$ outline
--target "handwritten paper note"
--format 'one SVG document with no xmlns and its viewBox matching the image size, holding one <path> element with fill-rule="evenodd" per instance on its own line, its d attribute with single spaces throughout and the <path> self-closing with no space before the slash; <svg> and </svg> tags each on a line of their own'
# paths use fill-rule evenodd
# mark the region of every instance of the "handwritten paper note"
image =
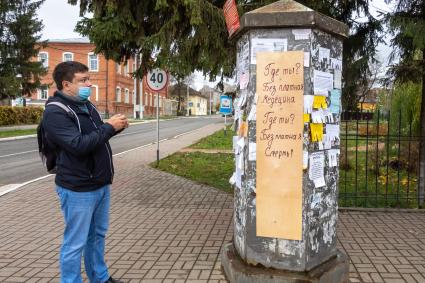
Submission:
<svg viewBox="0 0 425 283">
<path fill-rule="evenodd" d="M 341 102 L 341 90 L 337 89 L 333 89 L 330 94 L 331 102 L 330 107 L 330 111 L 333 113 L 339 114 L 340 112 L 341 106 L 340 108 Z"/>
<path fill-rule="evenodd" d="M 308 40 L 310 38 L 311 30 L 312 29 L 293 29 L 292 32 L 295 38 L 295 40 Z"/>
<path fill-rule="evenodd" d="M 327 151 L 328 163 L 329 161 L 329 167 L 336 167 L 338 164 L 338 160 L 340 152 L 340 150 L 338 149 L 331 149 Z"/>
<path fill-rule="evenodd" d="M 328 109 L 322 109 L 322 112 L 325 119 L 325 122 L 330 123 L 334 123 L 333 115 L 332 114 L 330 110 Z"/>
<path fill-rule="evenodd" d="M 248 133 L 248 126 L 247 122 L 243 121 L 240 123 L 238 135 L 242 137 L 247 137 Z"/>
<path fill-rule="evenodd" d="M 334 88 L 339 89 L 341 89 L 341 85 L 343 83 L 341 82 L 342 78 L 342 74 L 341 70 L 335 70 L 334 73 Z"/>
<path fill-rule="evenodd" d="M 331 149 L 332 144 L 330 140 L 329 141 L 326 135 L 327 134 L 324 134 L 323 137 L 323 149 Z"/>
<path fill-rule="evenodd" d="M 304 95 L 304 113 L 311 113 L 313 108 L 314 96 L 312 95 Z"/>
<path fill-rule="evenodd" d="M 311 134 L 311 138 L 312 142 L 319 142 L 323 140 L 323 128 L 324 128 L 322 123 L 311 123 L 310 126 Z"/>
<path fill-rule="evenodd" d="M 249 78 L 248 74 L 244 73 L 242 75 L 241 73 L 240 80 L 240 88 L 241 90 L 246 89 L 246 86 L 247 88 L 249 82 Z"/>
<path fill-rule="evenodd" d="M 332 141 L 339 140 L 340 132 L 340 126 L 336 124 L 326 124 L 326 136 L 329 141 Z"/>
<path fill-rule="evenodd" d="M 249 121 L 255 121 L 256 119 L 256 104 L 253 104 L 251 107 L 251 109 L 247 119 Z"/>
<path fill-rule="evenodd" d="M 318 95 L 327 96 L 328 96 L 328 92 L 333 89 L 333 74 L 316 70 L 314 70 L 314 80 L 313 78 L 314 84 L 314 94 Z"/>
<path fill-rule="evenodd" d="M 337 59 L 335 58 L 331 58 L 331 68 L 334 69 L 338 70 L 342 70 L 342 60 Z"/>
<path fill-rule="evenodd" d="M 329 63 L 330 61 L 330 49 L 325 48 L 321 47 L 319 47 L 319 62 L 320 62 L 324 61 Z"/>
<path fill-rule="evenodd" d="M 256 159 L 256 143 L 249 143 L 249 153 L 248 160 L 251 161 L 255 161 Z"/>
<path fill-rule="evenodd" d="M 313 108 L 315 109 L 319 109 L 321 108 L 326 109 L 327 107 L 326 97 L 324 96 L 319 96 L 315 95 L 313 101 Z"/>
<path fill-rule="evenodd" d="M 304 52 L 304 67 L 309 67 L 310 65 L 310 52 Z"/>
<path fill-rule="evenodd" d="M 318 109 L 320 110 L 313 111 L 311 114 L 311 118 L 313 123 L 324 123 L 326 122 L 325 117 L 323 113 L 322 109 Z"/>
<path fill-rule="evenodd" d="M 307 169 L 308 167 L 308 151 L 303 151 L 303 170 Z"/>
<path fill-rule="evenodd" d="M 239 148 L 238 144 L 239 138 L 238 136 L 233 136 L 233 140 L 232 138 L 233 144 L 233 151 L 235 154 L 239 154 Z"/>
<path fill-rule="evenodd" d="M 243 187 L 242 186 L 242 171 L 237 168 L 236 167 L 235 181 L 235 185 L 239 188 Z"/>
<path fill-rule="evenodd" d="M 314 182 L 316 188 L 322 187 L 326 185 L 324 177 L 324 152 L 315 152 L 310 154 L 309 178 Z"/>
<path fill-rule="evenodd" d="M 302 240 L 302 198 L 303 138 L 303 99 L 304 87 L 303 71 L 304 51 L 291 51 L 289 52 L 275 52 L 257 53 L 257 83 L 256 87 L 258 96 L 256 128 L 257 144 L 257 211 L 257 236 L 269 237 L 294 240 Z M 275 180 L 285 180 L 284 184 Z"/>
</svg>

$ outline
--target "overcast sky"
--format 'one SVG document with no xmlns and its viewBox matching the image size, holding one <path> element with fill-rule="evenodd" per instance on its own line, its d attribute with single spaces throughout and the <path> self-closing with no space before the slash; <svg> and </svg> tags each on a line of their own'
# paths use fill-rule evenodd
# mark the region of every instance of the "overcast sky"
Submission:
<svg viewBox="0 0 425 283">
<path fill-rule="evenodd" d="M 39 9 L 39 18 L 43 21 L 44 27 L 42 34 L 42 39 L 56 39 L 75 38 L 82 37 L 74 31 L 75 26 L 79 19 L 79 6 L 73 6 L 67 3 L 67 0 L 46 0 Z M 386 11 L 390 10 L 389 6 L 384 2 L 386 0 L 371 0 L 370 10 L 374 11 L 381 10 Z M 379 46 L 380 54 L 380 59 L 386 61 L 388 55 L 391 51 L 390 47 L 383 45 Z M 197 89 L 201 88 L 203 84 L 203 80 L 202 75 L 198 73 L 195 80 L 194 87 Z M 383 62 L 385 66 L 388 62 Z M 389 41 L 389 37 L 385 40 Z"/>
</svg>

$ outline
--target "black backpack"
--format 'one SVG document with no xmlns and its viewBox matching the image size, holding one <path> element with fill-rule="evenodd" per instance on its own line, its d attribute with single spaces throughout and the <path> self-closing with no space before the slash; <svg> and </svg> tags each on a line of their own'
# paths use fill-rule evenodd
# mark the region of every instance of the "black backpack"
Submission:
<svg viewBox="0 0 425 283">
<path fill-rule="evenodd" d="M 39 152 L 40 157 L 44 166 L 50 174 L 55 174 L 56 172 L 57 146 L 49 140 L 47 135 L 43 127 L 42 121 L 41 120 L 37 128 L 37 136 Z M 75 113 L 67 106 L 62 103 L 58 102 L 50 102 L 46 104 L 46 109 L 48 105 L 55 105 L 63 109 L 69 116 L 73 118 L 73 120 L 78 119 Z M 81 133 L 81 129 L 78 122 L 79 130 Z"/>
</svg>

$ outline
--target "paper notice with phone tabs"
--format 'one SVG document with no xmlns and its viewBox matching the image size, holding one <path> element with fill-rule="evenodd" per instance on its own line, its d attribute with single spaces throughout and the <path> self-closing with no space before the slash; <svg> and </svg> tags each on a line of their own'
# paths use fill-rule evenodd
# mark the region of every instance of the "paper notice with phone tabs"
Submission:
<svg viewBox="0 0 425 283">
<path fill-rule="evenodd" d="M 251 59 L 251 64 L 256 64 L 256 53 L 259 52 L 287 51 L 287 39 L 285 38 L 254 38 L 253 40 L 252 38 Z"/>
<path fill-rule="evenodd" d="M 255 161 L 256 159 L 256 143 L 249 143 L 249 151 L 248 160 L 251 161 Z"/>
<path fill-rule="evenodd" d="M 328 92 L 332 90 L 333 88 L 333 74 L 316 70 L 314 70 L 314 80 L 313 78 L 314 84 L 314 94 L 317 95 L 328 96 Z"/>
<path fill-rule="evenodd" d="M 322 187 L 326 185 L 324 177 L 324 167 L 325 159 L 324 152 L 315 152 L 310 154 L 309 167 L 309 179 L 313 181 L 316 188 Z"/>
</svg>

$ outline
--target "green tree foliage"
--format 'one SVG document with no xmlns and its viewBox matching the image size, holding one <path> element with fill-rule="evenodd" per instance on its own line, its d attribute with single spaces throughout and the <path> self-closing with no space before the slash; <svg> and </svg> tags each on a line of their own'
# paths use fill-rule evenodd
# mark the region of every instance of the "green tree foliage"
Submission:
<svg viewBox="0 0 425 283">
<path fill-rule="evenodd" d="M 388 23 L 389 29 L 393 36 L 391 43 L 395 50 L 391 55 L 391 59 L 399 59 L 399 62 L 391 66 L 389 73 L 392 76 L 398 81 L 403 81 L 422 82 L 424 77 L 425 71 L 424 53 L 425 47 L 425 0 L 403 0 L 393 1 L 389 0 L 386 2 L 396 2 L 395 11 L 387 15 L 386 19 Z"/>
<path fill-rule="evenodd" d="M 400 130 L 406 135 L 408 135 L 410 130 L 410 125 L 412 130 L 412 135 L 419 136 L 420 126 L 420 119 L 421 85 L 417 83 L 409 82 L 404 83 L 398 83 L 394 86 L 393 91 L 391 95 L 391 124 L 394 130 L 394 131 L 398 131 L 399 116 L 401 113 L 401 125 Z"/>
<path fill-rule="evenodd" d="M 225 1 L 205 0 L 177 0 L 173 1 L 157 0 L 68 0 L 72 4 L 80 3 L 80 13 L 93 12 L 93 17 L 82 20 L 77 26 L 77 31 L 89 37 L 96 45 L 96 52 L 101 52 L 108 58 L 118 61 L 127 59 L 134 53 L 142 52 L 143 56 L 143 68 L 149 68 L 153 66 L 166 67 L 176 76 L 185 76 L 195 70 L 200 70 L 212 78 L 217 75 L 232 76 L 235 64 L 235 42 L 229 40 L 222 9 Z M 369 63 L 375 60 L 375 48 L 380 40 L 381 23 L 369 14 L 369 0 L 354 0 L 350 1 L 342 0 L 300 0 L 299 2 L 311 8 L 345 23 L 350 27 L 350 35 L 344 44 L 344 101 L 346 107 L 355 107 L 356 102 L 355 92 L 360 85 L 367 82 L 367 78 L 370 74 Z M 274 2 L 268 0 L 262 1 L 247 0 L 237 1 L 240 16 L 249 11 Z M 153 63 L 152 56 L 156 55 L 157 60 Z M 363 17 L 361 22 L 356 17 Z"/>
<path fill-rule="evenodd" d="M 205 70 L 213 76 L 222 72 L 230 76 L 233 70 L 235 53 L 234 45 L 227 40 L 227 32 L 221 8 L 222 2 L 217 3 L 203 0 L 168 1 L 160 0 L 156 1 L 128 0 L 124 1 L 82 0 L 69 0 L 73 4 L 80 2 L 81 13 L 92 12 L 94 18 L 84 18 L 77 26 L 77 31 L 90 37 L 96 46 L 95 51 L 103 53 L 107 58 L 119 61 L 128 59 L 132 54 L 141 53 L 143 65 L 140 73 L 153 66 L 166 67 L 176 76 L 180 73 L 183 78 L 194 70 Z M 156 61 L 151 60 L 155 57 Z"/>
<path fill-rule="evenodd" d="M 0 0 L 0 98 L 12 98 L 23 95 L 28 95 L 40 86 L 40 77 L 46 73 L 40 62 L 33 60 L 37 57 L 39 49 L 40 33 L 43 26 L 41 21 L 37 19 L 37 10 L 44 0 L 39 1 L 25 0 Z"/>
</svg>

